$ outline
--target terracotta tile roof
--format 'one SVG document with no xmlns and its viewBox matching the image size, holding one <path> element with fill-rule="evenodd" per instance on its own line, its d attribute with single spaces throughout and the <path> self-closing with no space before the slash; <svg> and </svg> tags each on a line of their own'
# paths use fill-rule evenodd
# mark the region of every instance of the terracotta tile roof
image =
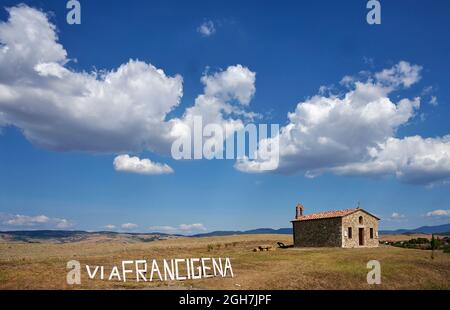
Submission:
<svg viewBox="0 0 450 310">
<path fill-rule="evenodd" d="M 351 214 L 359 210 L 367 212 L 363 210 L 358 208 L 353 208 L 351 209 L 338 210 L 332 211 L 328 211 L 316 213 L 305 215 L 293 220 L 294 221 L 302 221 L 319 219 L 332 218 L 336 218 L 343 217 L 347 215 Z"/>
</svg>

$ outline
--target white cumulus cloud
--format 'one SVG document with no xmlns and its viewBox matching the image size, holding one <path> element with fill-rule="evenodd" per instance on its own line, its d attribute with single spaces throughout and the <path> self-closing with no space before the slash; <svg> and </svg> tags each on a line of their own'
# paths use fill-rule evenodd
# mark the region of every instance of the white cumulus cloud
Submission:
<svg viewBox="0 0 450 310">
<path fill-rule="evenodd" d="M 391 68 L 382 70 L 382 71 L 375 74 L 375 77 L 379 82 L 388 87 L 397 87 L 401 85 L 407 88 L 418 82 L 421 78 L 420 73 L 423 67 L 416 65 L 412 65 L 405 61 L 401 61 L 395 65 Z"/>
<path fill-rule="evenodd" d="M 388 221 L 401 221 L 406 220 L 406 216 L 403 214 L 397 212 L 393 212 L 390 217 L 387 218 Z"/>
<path fill-rule="evenodd" d="M 175 118 L 171 120 L 172 128 L 171 137 L 191 137 L 193 130 L 196 117 L 202 117 L 203 128 L 209 124 L 214 124 L 220 127 L 226 134 L 222 136 L 214 135 L 210 137 L 204 137 L 203 141 L 204 145 L 213 143 L 217 146 L 217 153 L 223 151 L 223 141 L 229 136 L 238 131 L 243 129 L 245 122 L 259 116 L 259 115 L 247 110 L 249 104 L 255 93 L 255 85 L 256 73 L 243 66 L 239 65 L 230 66 L 223 70 L 210 75 L 206 74 L 200 79 L 204 85 L 204 92 L 196 98 L 193 106 L 187 108 L 185 112 L 181 118 Z"/>
<path fill-rule="evenodd" d="M 396 213 L 398 212 L 393 212 L 391 216 L 391 218 L 397 219 L 398 218 L 403 218 L 406 217 L 402 214 Z"/>
<path fill-rule="evenodd" d="M 34 216 L 18 214 L 0 214 L 1 225 L 2 224 L 7 227 L 22 227 L 40 229 L 51 229 L 49 228 L 64 229 L 71 228 L 73 225 L 73 223 L 66 219 L 62 218 L 52 218 L 45 215 L 38 215 Z"/>
<path fill-rule="evenodd" d="M 429 138 L 425 139 L 419 136 L 413 136 L 401 139 L 391 138 L 375 147 L 369 149 L 367 158 L 362 162 L 349 164 L 335 168 L 334 171 L 339 174 L 352 175 L 378 175 L 393 174 L 399 179 L 407 183 L 420 184 L 430 184 L 447 180 L 450 175 L 450 136 L 446 136 L 442 138 Z"/>
<path fill-rule="evenodd" d="M 195 223 L 197 224 L 181 224 L 179 225 L 179 229 L 183 231 L 187 231 L 187 232 L 196 230 L 205 231 L 206 229 L 204 225 L 200 223 Z"/>
<path fill-rule="evenodd" d="M 47 149 L 59 151 L 78 151 L 100 153 L 134 153 L 146 150 L 163 155 L 169 155 L 173 141 L 182 136 L 192 127 L 193 116 L 202 116 L 205 124 L 213 122 L 222 126 L 229 125 L 234 129 L 242 128 L 243 119 L 257 115 L 245 110 L 255 92 L 255 73 L 240 65 L 232 66 L 223 71 L 203 76 L 204 94 L 199 95 L 192 106 L 186 110 L 181 118 L 168 119 L 168 113 L 178 107 L 183 94 L 181 75 L 169 76 L 161 69 L 139 60 L 130 60 L 115 69 L 87 72 L 79 72 L 69 67 L 70 59 L 66 50 L 59 42 L 55 25 L 50 22 L 47 13 L 24 5 L 8 8 L 9 20 L 0 23 L 0 126 L 11 125 L 20 128 L 27 139 L 34 144 Z M 167 172 L 167 167 L 163 165 L 163 170 Z"/>
<path fill-rule="evenodd" d="M 116 171 L 150 175 L 164 174 L 173 173 L 173 169 L 166 164 L 156 163 L 148 159 L 141 159 L 138 157 L 131 157 L 128 155 L 119 155 L 114 160 L 114 167 Z"/>
<path fill-rule="evenodd" d="M 56 223 L 55 227 L 59 229 L 65 229 L 70 228 L 74 225 L 71 222 L 66 219 L 55 219 Z"/>
<path fill-rule="evenodd" d="M 150 230 L 154 232 L 162 232 L 171 234 L 178 233 L 187 233 L 187 234 L 200 231 L 206 231 L 207 229 L 203 224 L 199 223 L 195 223 L 193 224 L 182 224 L 174 226 L 167 225 L 163 226 L 152 226 L 148 228 Z"/>
<path fill-rule="evenodd" d="M 294 112 L 288 114 L 288 124 L 280 129 L 279 145 L 280 163 L 277 171 L 288 174 L 301 171 L 311 178 L 326 172 L 331 172 L 341 175 L 362 175 L 371 176 L 394 175 L 402 182 L 427 185 L 447 181 L 450 177 L 450 137 L 423 138 L 419 136 L 399 138 L 395 137 L 397 130 L 413 118 L 420 107 L 420 97 L 412 98 L 402 98 L 395 102 L 388 96 L 394 91 L 409 87 L 420 80 L 421 67 L 402 61 L 396 65 L 370 76 L 364 81 L 347 79 L 349 90 L 343 95 L 316 95 L 298 104 Z M 235 168 L 245 172 L 261 172 L 265 161 L 252 161 L 244 159 L 236 163 Z"/>
<path fill-rule="evenodd" d="M 166 115 L 179 104 L 182 93 L 182 78 L 178 75 L 171 77 L 166 75 L 164 71 L 142 61 L 132 60 L 113 70 L 97 72 L 77 72 L 67 67 L 68 60 L 66 50 L 58 41 L 55 26 L 49 22 L 48 17 L 44 12 L 22 5 L 8 9 L 10 16 L 8 21 L 0 23 L 0 110 L 2 122 L 22 129 L 24 134 L 32 143 L 49 149 L 62 151 L 119 152 L 134 150 L 138 151 L 147 148 L 157 151 L 168 150 L 170 126 L 166 121 Z"/>
<path fill-rule="evenodd" d="M 431 217 L 432 216 L 450 216 L 450 210 L 446 210 L 438 209 L 439 210 L 435 210 L 427 213 L 427 216 Z"/>
<path fill-rule="evenodd" d="M 220 98 L 226 101 L 232 99 L 236 99 L 242 104 L 247 105 L 256 92 L 255 83 L 256 74 L 247 68 L 239 65 L 229 67 L 224 71 L 218 72 L 212 75 L 205 75 L 201 78 L 205 86 L 205 95 Z"/>
<path fill-rule="evenodd" d="M 20 128 L 27 139 L 34 144 L 52 150 L 123 154 L 148 151 L 164 155 L 170 154 L 172 144 L 177 138 L 186 136 L 193 126 L 195 116 L 202 116 L 204 124 L 213 123 L 237 131 L 242 129 L 247 121 L 254 118 L 256 114 L 247 110 L 256 90 L 255 85 L 256 74 L 243 65 L 230 66 L 224 70 L 202 76 L 204 91 L 195 100 L 194 104 L 186 109 L 181 117 L 168 119 L 169 113 L 178 107 L 183 94 L 183 78 L 178 75 L 170 76 L 154 65 L 136 60 L 131 60 L 112 70 L 79 72 L 70 68 L 68 53 L 59 42 L 56 29 L 44 12 L 22 5 L 8 9 L 9 19 L 0 23 L 0 126 L 11 125 Z M 393 175 L 403 182 L 430 185 L 448 182 L 450 178 L 450 163 L 449 136 L 439 137 L 397 137 L 397 130 L 412 120 L 420 108 L 421 97 L 394 99 L 393 93 L 412 86 L 421 80 L 421 66 L 401 61 L 392 67 L 373 73 L 367 72 L 358 77 L 346 76 L 341 83 L 346 89 L 344 94 L 335 94 L 329 89 L 298 103 L 294 111 L 288 113 L 288 123 L 280 129 L 279 146 L 280 159 L 277 171 L 283 173 L 304 172 L 309 178 L 328 172 L 343 175 L 357 175 L 374 176 Z M 169 172 L 169 166 L 138 158 L 123 155 L 116 158 L 120 170 L 140 173 Z M 243 159 L 238 161 L 234 167 L 243 172 L 260 172 L 273 165 L 264 161 Z M 204 144 L 212 140 L 221 143 L 225 137 L 204 138 Z M 214 23 L 205 23 L 210 34 L 214 32 Z"/>
<path fill-rule="evenodd" d="M 132 230 L 137 228 L 138 226 L 137 224 L 131 223 L 125 223 L 121 225 L 121 228 L 125 230 Z"/>
<path fill-rule="evenodd" d="M 204 22 L 196 29 L 202 35 L 206 37 L 208 37 L 212 35 L 216 32 L 216 29 L 214 24 L 213 21 L 209 20 Z"/>
<path fill-rule="evenodd" d="M 431 96 L 429 103 L 430 105 L 434 106 L 438 106 L 438 100 L 436 96 Z"/>
<path fill-rule="evenodd" d="M 50 218 L 44 215 L 32 216 L 20 215 L 16 215 L 10 219 L 5 222 L 5 223 L 9 225 L 20 226 L 32 225 L 36 224 L 40 224 L 49 222 Z"/>
</svg>

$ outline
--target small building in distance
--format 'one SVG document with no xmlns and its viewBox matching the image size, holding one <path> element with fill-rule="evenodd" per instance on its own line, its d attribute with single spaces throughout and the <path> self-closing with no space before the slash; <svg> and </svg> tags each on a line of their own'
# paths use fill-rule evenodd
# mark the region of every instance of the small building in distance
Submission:
<svg viewBox="0 0 450 310">
<path fill-rule="evenodd" d="M 378 247 L 379 243 L 378 226 L 379 218 L 361 208 L 357 208 L 308 214 L 304 215 L 304 205 L 298 204 L 296 208 L 296 218 L 292 221 L 293 227 L 294 247 L 336 247 L 349 248 Z"/>
</svg>

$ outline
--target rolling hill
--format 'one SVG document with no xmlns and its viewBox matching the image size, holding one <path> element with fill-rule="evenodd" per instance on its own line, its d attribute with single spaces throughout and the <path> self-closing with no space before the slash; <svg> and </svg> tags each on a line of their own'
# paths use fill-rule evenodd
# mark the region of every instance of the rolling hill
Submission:
<svg viewBox="0 0 450 310">
<path fill-rule="evenodd" d="M 450 223 L 447 223 L 449 224 L 445 224 L 436 226 L 422 226 L 418 228 L 412 229 L 406 229 L 390 230 L 386 230 L 380 231 L 380 234 L 396 234 L 415 233 L 419 233 L 434 234 L 438 233 L 443 234 L 450 232 Z"/>
<path fill-rule="evenodd" d="M 117 240 L 125 242 L 148 242 L 176 237 L 182 235 L 171 235 L 163 233 L 128 233 L 105 231 L 94 232 L 80 231 L 54 230 L 38 230 L 34 231 L 8 231 L 0 232 L 0 241 L 11 242 L 38 243 L 48 242 L 49 243 L 68 243 L 82 241 Z"/>
<path fill-rule="evenodd" d="M 96 232 L 78 231 L 56 230 L 17 231 L 8 231 L 0 232 L 0 241 L 34 243 L 45 242 L 64 243 L 88 240 L 97 239 L 120 239 L 126 242 L 148 242 L 176 237 L 211 237 L 241 235 L 271 234 L 292 235 L 292 228 L 282 228 L 278 229 L 264 228 L 258 228 L 258 229 L 238 231 L 215 231 L 187 236 L 178 234 L 170 234 L 157 232 L 141 233 L 122 232 L 100 231 Z M 448 224 L 433 226 L 424 226 L 413 229 L 381 230 L 380 235 L 413 234 L 423 233 L 426 234 L 450 234 L 450 223 Z"/>
<path fill-rule="evenodd" d="M 278 229 L 264 228 L 261 228 L 257 229 L 242 231 L 214 231 L 212 232 L 193 235 L 192 237 L 202 237 L 221 236 L 238 235 L 259 234 L 292 234 L 292 228 L 282 228 Z"/>
</svg>

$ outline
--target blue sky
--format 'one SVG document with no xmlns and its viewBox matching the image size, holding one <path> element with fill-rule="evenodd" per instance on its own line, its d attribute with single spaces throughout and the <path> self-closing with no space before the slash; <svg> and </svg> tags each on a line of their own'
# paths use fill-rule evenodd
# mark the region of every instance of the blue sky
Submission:
<svg viewBox="0 0 450 310">
<path fill-rule="evenodd" d="M 256 122 L 289 125 L 288 113 L 294 112 L 299 103 L 308 102 L 315 94 L 325 98 L 331 93 L 342 95 L 352 90 L 339 83 L 347 75 L 358 81 L 390 84 L 379 91 L 396 105 L 403 98 L 410 100 L 420 96 L 420 108 L 412 103 L 409 111 L 405 120 L 386 125 L 390 135 L 374 139 L 388 148 L 387 136 L 395 139 L 393 149 L 406 156 L 407 162 L 398 163 L 396 155 L 380 153 L 374 163 L 395 162 L 396 168 L 382 173 L 355 171 L 355 163 L 368 167 L 365 144 L 355 146 L 340 135 L 338 140 L 353 149 L 362 148 L 361 152 L 348 151 L 338 165 L 329 158 L 342 156 L 331 148 L 323 150 L 325 164 L 314 166 L 306 160 L 316 155 L 303 152 L 281 158 L 284 170 L 257 174 L 235 169 L 233 160 L 174 161 L 165 151 L 157 138 L 148 148 L 124 150 L 130 146 L 116 137 L 116 131 L 98 133 L 94 123 L 63 122 L 65 109 L 47 111 L 48 97 L 36 98 L 40 93 L 27 97 L 21 93 L 17 102 L 9 101 L 8 91 L 22 91 L 27 75 L 26 65 L 32 57 L 0 57 L 0 120 L 0 229 L 62 228 L 96 230 L 111 229 L 137 231 L 165 230 L 171 232 L 195 233 L 204 231 L 248 229 L 262 227 L 289 227 L 297 201 L 303 203 L 307 212 L 351 208 L 361 202 L 362 207 L 380 216 L 382 228 L 389 229 L 450 223 L 450 141 L 444 137 L 450 133 L 449 79 L 450 51 L 448 1 L 382 1 L 382 25 L 367 25 L 365 1 L 108 1 L 81 1 L 82 25 L 67 25 L 65 1 L 1 1 L 0 21 L 7 26 L 9 13 L 3 8 L 25 3 L 33 16 L 46 13 L 48 22 L 56 26 L 57 40 L 68 54 L 62 57 L 56 47 L 29 40 L 34 56 L 42 52 L 43 58 L 73 72 L 112 71 L 134 59 L 163 70 L 168 83 L 182 77 L 182 95 L 166 115 L 165 119 L 180 119 L 204 91 L 203 75 L 218 78 L 232 66 L 240 65 L 256 77 L 250 103 L 245 109 L 262 115 Z M 113 160 L 124 153 L 171 166 L 173 173 L 151 175 L 121 172 L 114 169 Z M 45 26 L 45 21 L 26 18 L 0 33 L 1 45 L 6 46 L 17 39 L 8 39 L 7 34 L 23 27 L 35 30 Z M 414 151 L 434 160 L 430 166 L 410 166 L 417 159 Z M 50 82 L 31 79 L 41 91 L 53 86 Z M 173 96 L 162 91 L 150 101 L 156 105 L 164 95 L 170 103 Z M 402 61 L 407 64 L 407 72 L 389 74 L 391 68 L 399 68 Z M 30 114 L 12 113 L 11 102 L 24 108 Z M 215 27 L 209 35 L 202 34 L 199 29 L 203 24 Z M 142 133 L 129 124 L 130 141 Z M 105 141 L 106 137 L 112 137 L 107 150 L 94 148 Z M 378 128 L 386 119 L 380 116 L 369 128 Z M 70 105 L 70 97 L 61 97 L 57 104 Z M 103 110 L 105 118 L 120 118 L 112 112 Z M 100 110 L 94 110 L 83 116 L 87 119 Z M 314 177 L 305 177 L 306 170 L 313 171 Z M 160 125 L 149 129 L 155 136 Z M 407 137 L 421 137 L 407 143 Z M 61 85 L 75 84 L 66 79 Z M 368 131 L 367 140 L 372 139 L 372 133 Z M 90 104 L 97 105 L 95 97 Z M 59 95 L 60 90 L 50 90 Z M 327 137 L 325 130 L 320 137 Z"/>
</svg>

